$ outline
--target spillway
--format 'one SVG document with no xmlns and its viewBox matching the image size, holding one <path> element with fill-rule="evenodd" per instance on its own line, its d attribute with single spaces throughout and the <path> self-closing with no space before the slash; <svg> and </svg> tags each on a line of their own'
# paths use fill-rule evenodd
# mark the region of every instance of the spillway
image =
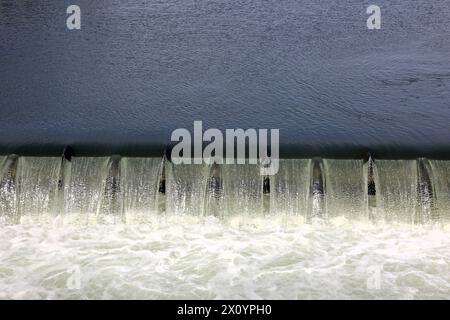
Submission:
<svg viewBox="0 0 450 320">
<path fill-rule="evenodd" d="M 175 165 L 163 157 L 148 158 L 106 157 L 22 157 L 11 155 L 0 157 L 0 221 L 5 224 L 58 222 L 70 224 L 93 224 L 150 223 L 155 217 L 186 216 L 201 217 L 214 216 L 224 221 L 252 218 L 274 219 L 284 216 L 299 222 L 310 222 L 317 219 L 325 222 L 331 219 L 342 218 L 354 221 L 392 222 L 411 224 L 424 224 L 448 221 L 450 216 L 450 161 L 419 159 L 415 160 L 349 159 L 281 159 L 278 173 L 273 176 L 261 176 L 258 165 L 227 165 L 215 163 L 211 165 Z"/>
<path fill-rule="evenodd" d="M 0 157 L 0 258 L 3 270 L 0 274 L 0 298 L 55 299 L 92 298 L 181 299 L 203 298 L 234 299 L 248 298 L 297 299 L 302 298 L 415 299 L 448 298 L 450 294 L 448 223 L 450 219 L 450 161 L 421 158 L 413 160 L 307 158 L 303 159 L 280 159 L 278 174 L 263 177 L 257 165 L 227 165 L 223 164 L 175 165 L 165 157 L 30 157 L 10 155 Z M 80 286 L 74 287 L 73 278 L 78 274 Z"/>
</svg>

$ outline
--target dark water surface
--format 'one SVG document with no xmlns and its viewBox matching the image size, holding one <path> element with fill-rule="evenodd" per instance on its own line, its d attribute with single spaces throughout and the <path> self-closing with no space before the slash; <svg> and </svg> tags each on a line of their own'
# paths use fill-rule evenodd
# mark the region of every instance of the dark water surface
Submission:
<svg viewBox="0 0 450 320">
<path fill-rule="evenodd" d="M 153 1 L 123 0 L 99 1 L 58 1 L 0 0 L 0 153 L 57 153 L 68 143 L 79 153 L 148 153 L 169 143 L 172 130 L 182 127 L 192 128 L 194 120 L 203 120 L 204 127 L 229 128 L 280 128 L 280 141 L 284 150 L 306 154 L 346 154 L 369 150 L 381 156 L 418 155 L 450 157 L 450 2 L 446 0 L 340 0 L 234 1 L 222 0 L 202 1 L 180 0 Z M 71 31 L 66 28 L 66 7 L 71 4 L 80 5 L 82 13 L 82 29 Z M 381 6 L 382 30 L 366 30 L 366 9 L 371 3 Z"/>
</svg>

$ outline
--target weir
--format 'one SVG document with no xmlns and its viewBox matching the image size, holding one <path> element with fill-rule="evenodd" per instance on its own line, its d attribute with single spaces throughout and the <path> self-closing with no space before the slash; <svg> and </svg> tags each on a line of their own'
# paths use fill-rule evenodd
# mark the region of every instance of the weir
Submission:
<svg viewBox="0 0 450 320">
<path fill-rule="evenodd" d="M 448 222 L 450 218 L 450 161 L 421 159 L 416 160 L 344 159 L 281 159 L 278 174 L 271 176 L 261 176 L 259 165 L 228 165 L 224 164 L 176 165 L 162 157 L 156 158 L 132 158 L 116 156 L 104 157 L 22 157 L 11 155 L 0 157 L 0 222 L 4 224 L 31 223 L 50 223 L 54 221 L 71 224 L 151 223 L 155 217 L 174 216 L 191 216 L 195 217 L 214 216 L 225 221 L 232 219 L 287 217 L 300 222 L 327 221 L 337 218 L 352 220 L 417 224 Z"/>
</svg>

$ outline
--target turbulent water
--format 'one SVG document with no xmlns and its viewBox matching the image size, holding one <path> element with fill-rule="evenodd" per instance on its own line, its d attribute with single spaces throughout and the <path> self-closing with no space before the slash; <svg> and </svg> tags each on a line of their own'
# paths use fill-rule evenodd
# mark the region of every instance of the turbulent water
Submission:
<svg viewBox="0 0 450 320">
<path fill-rule="evenodd" d="M 63 226 L 9 226 L 0 228 L 0 298 L 52 299 L 75 298 L 164 299 L 168 298 L 255 299 L 293 299 L 372 298 L 409 299 L 450 298 L 450 231 L 442 228 L 360 224 L 339 220 L 332 224 L 294 225 L 284 226 L 277 221 L 259 221 L 245 227 L 224 223 L 212 217 L 200 220 L 161 221 L 158 226 L 142 225 L 93 226 L 87 227 Z"/>
</svg>

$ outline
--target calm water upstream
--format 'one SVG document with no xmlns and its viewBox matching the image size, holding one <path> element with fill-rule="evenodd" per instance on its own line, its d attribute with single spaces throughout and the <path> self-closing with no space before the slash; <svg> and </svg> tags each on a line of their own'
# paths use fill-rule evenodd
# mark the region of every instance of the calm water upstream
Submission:
<svg viewBox="0 0 450 320">
<path fill-rule="evenodd" d="M 280 141 L 285 151 L 306 150 L 320 154 L 346 148 L 351 150 L 370 148 L 382 154 L 407 153 L 449 152 L 450 122 L 450 6 L 447 0 L 377 0 L 382 12 L 382 30 L 366 30 L 366 9 L 371 2 L 356 0 L 331 1 L 327 0 L 195 1 L 187 0 L 141 1 L 137 0 L 77 1 L 82 11 L 82 30 L 70 31 L 66 28 L 66 9 L 70 1 L 1 0 L 0 5 L 0 148 L 2 153 L 47 151 L 59 154 L 63 145 L 72 144 L 80 152 L 149 152 L 150 148 L 170 142 L 170 133 L 176 128 L 185 127 L 192 129 L 193 120 L 202 120 L 205 127 L 230 128 L 280 128 Z"/>
</svg>

